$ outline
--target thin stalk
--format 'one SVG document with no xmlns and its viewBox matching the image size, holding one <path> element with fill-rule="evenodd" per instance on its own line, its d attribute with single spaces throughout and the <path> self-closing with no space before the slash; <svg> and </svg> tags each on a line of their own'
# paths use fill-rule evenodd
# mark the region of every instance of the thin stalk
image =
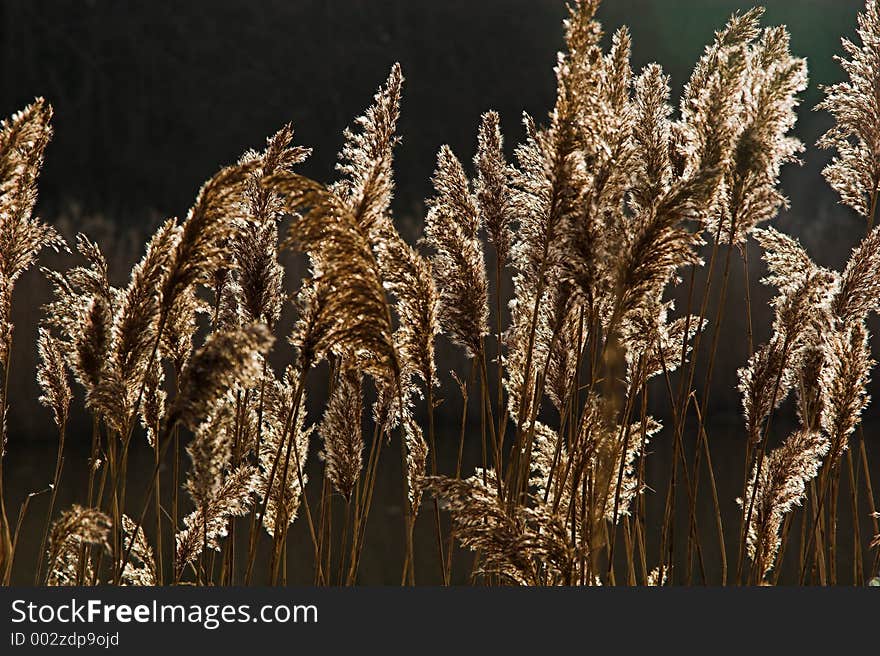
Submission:
<svg viewBox="0 0 880 656">
<path fill-rule="evenodd" d="M 161 490 L 161 462 L 159 458 L 159 454 L 158 445 L 154 445 L 155 465 L 158 465 L 157 470 L 157 477 L 155 495 L 156 515 L 155 519 L 156 525 L 156 571 L 157 585 L 162 585 L 163 577 L 163 546 L 162 523 Z"/>
<path fill-rule="evenodd" d="M 355 583 L 366 532 L 367 519 L 371 508 L 381 448 L 381 443 L 384 433 L 381 427 L 380 423 L 376 423 L 374 429 L 369 466 L 364 479 L 361 508 L 357 516 L 357 540 L 353 539 L 353 555 L 349 569 L 348 582 L 351 586 Z"/>
<path fill-rule="evenodd" d="M 5 501 L 4 472 L 4 466 L 7 437 L 7 424 L 5 420 L 8 412 L 8 386 L 12 352 L 12 332 L 10 324 L 4 349 L 6 356 L 6 362 L 4 362 L 2 396 L 0 396 L 0 417 L 5 418 L 0 424 L 0 565 L 9 569 L 8 565 L 13 561 L 14 554 Z M 7 302 L 11 303 L 11 289 L 10 296 Z"/>
<path fill-rule="evenodd" d="M 500 437 L 500 441 L 503 441 L 503 432 L 502 419 L 506 414 L 504 406 L 503 365 L 502 367 L 503 358 L 502 303 L 502 270 L 501 263 L 496 250 L 496 292 L 495 297 L 497 362 L 496 370 L 497 374 L 497 399 L 498 423 L 496 435 Z M 501 465 L 499 461 L 495 467 L 500 469 Z"/>
<path fill-rule="evenodd" d="M 793 513 L 787 513 L 784 519 L 780 535 L 780 546 L 775 557 L 775 562 L 772 566 L 774 573 L 773 586 L 777 585 L 785 552 L 785 548 L 790 532 L 793 521 Z"/>
<path fill-rule="evenodd" d="M 708 406 L 715 361 L 725 309 L 733 247 L 733 226 L 731 226 L 730 240 L 727 248 L 717 309 L 714 322 L 712 338 L 706 372 L 703 384 L 703 394 L 700 406 L 700 412 L 702 416 L 706 416 Z M 689 509 L 689 524 L 696 524 L 696 500 L 699 484 L 701 457 L 703 450 L 698 446 L 695 450 L 693 462 L 691 470 L 693 474 L 691 495 L 691 503 Z M 688 536 L 686 563 L 686 583 L 690 585 L 692 574 L 692 541 L 697 539 L 695 525 Z M 749 299 L 748 283 L 746 283 L 746 298 Z"/>
<path fill-rule="evenodd" d="M 464 444 L 465 439 L 469 397 L 468 392 L 468 386 L 473 384 L 476 373 L 476 362 L 472 357 L 470 373 L 467 380 L 460 385 L 462 397 L 462 411 L 461 416 L 459 442 L 456 466 L 455 478 L 458 482 L 461 478 Z M 449 533 L 446 552 L 447 560 L 446 570 L 450 581 L 452 580 L 452 555 L 454 548 L 455 530 L 453 526 Z"/>
<path fill-rule="evenodd" d="M 54 511 L 63 468 L 64 460 L 65 426 L 61 425 L 59 428 L 59 439 L 56 458 L 56 465 L 52 485 L 50 486 L 51 492 L 42 538 L 40 543 L 38 563 L 34 579 L 34 585 L 38 585 L 41 578 L 42 568 L 42 554 L 45 553 L 49 529 Z"/>
<path fill-rule="evenodd" d="M 180 479 L 180 449 L 179 428 L 175 427 L 172 438 L 173 444 L 173 450 L 172 483 L 173 487 L 172 498 L 172 536 L 175 537 L 179 526 L 179 501 Z M 172 549 L 172 572 L 177 572 L 177 557 L 176 540 L 172 539 L 171 545 Z"/>
<path fill-rule="evenodd" d="M 437 475 L 437 458 L 435 434 L 434 409 L 434 398 L 433 391 L 434 383 L 433 378 L 430 374 L 426 383 L 426 393 L 428 408 L 428 431 L 431 456 L 431 471 L 432 475 Z M 435 526 L 437 539 L 437 543 L 441 574 L 441 579 L 444 585 L 448 585 L 449 583 L 446 567 L 446 561 L 444 555 L 443 536 L 439 506 L 436 496 L 432 496 L 435 520 Z M 413 540 L 410 536 L 410 542 Z"/>
<path fill-rule="evenodd" d="M 864 578 L 864 574 L 862 566 L 862 556 L 860 532 L 860 520 L 858 508 L 858 487 L 856 471 L 853 464 L 852 451 L 848 449 L 846 455 L 849 478 L 850 495 L 853 526 L 853 585 L 860 585 Z"/>
<path fill-rule="evenodd" d="M 611 526 L 611 533 L 608 554 L 608 574 L 610 579 L 613 573 L 613 563 L 616 538 L 619 507 L 624 472 L 626 464 L 626 453 L 629 445 L 630 431 L 629 419 L 634 402 L 636 379 L 640 386 L 644 386 L 644 375 L 641 356 L 636 368 L 638 373 L 631 385 L 627 395 L 626 406 L 621 424 L 621 431 L 623 435 L 623 439 L 619 457 L 620 461 L 617 472 Z"/>
<path fill-rule="evenodd" d="M 817 530 L 821 532 L 823 521 L 826 497 L 830 494 L 830 480 L 833 476 L 829 473 L 836 467 L 834 463 L 830 463 L 822 470 L 818 487 L 821 491 L 818 502 L 814 504 L 813 523 L 813 527 L 809 534 L 806 550 L 807 555 L 816 540 Z M 801 585 L 805 581 L 807 562 L 805 562 L 801 574 Z M 816 549 L 817 559 L 819 553 L 822 553 L 821 562 L 824 564 L 824 551 L 817 545 Z M 821 573 L 824 579 L 824 565 Z M 814 489 L 814 498 L 815 496 L 815 485 L 813 485 Z M 824 536 L 821 541 L 824 543 Z"/>
<path fill-rule="evenodd" d="M 15 556 L 23 522 L 29 507 L 30 500 L 35 497 L 50 490 L 46 489 L 38 492 L 29 493 L 25 498 L 20 507 L 15 529 L 12 537 L 11 544 L 10 557 L 5 566 L 5 570 L 3 578 L 3 586 L 9 586 L 11 582 L 11 577 Z M 41 549 L 39 556 L 39 561 L 42 561 L 44 550 Z"/>
<path fill-rule="evenodd" d="M 716 522 L 719 544 L 719 551 L 721 559 L 721 586 L 727 585 L 727 574 L 728 566 L 726 548 L 724 536 L 722 516 L 715 477 L 708 440 L 705 433 L 702 415 L 697 404 L 694 405 L 698 418 L 698 430 L 701 437 L 701 443 L 705 451 L 706 457 L 706 463 L 708 470 L 710 479 L 713 502 L 715 508 Z"/>
</svg>

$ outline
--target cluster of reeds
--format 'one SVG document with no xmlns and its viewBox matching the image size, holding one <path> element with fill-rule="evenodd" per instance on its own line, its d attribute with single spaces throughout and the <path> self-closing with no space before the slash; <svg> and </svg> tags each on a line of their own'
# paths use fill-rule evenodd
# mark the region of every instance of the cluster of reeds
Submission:
<svg viewBox="0 0 880 656">
<path fill-rule="evenodd" d="M 404 241 L 392 220 L 393 157 L 403 78 L 398 65 L 346 135 L 335 182 L 325 185 L 293 172 L 311 151 L 296 145 L 289 125 L 206 182 L 185 218 L 161 224 L 123 287 L 114 287 L 101 248 L 81 234 L 74 247 L 86 263 L 64 272 L 44 271 L 55 290 L 39 332 L 41 402 L 51 411 L 60 436 L 35 584 L 228 584 L 287 581 L 289 529 L 296 519 L 307 524 L 315 583 L 356 584 L 383 451 L 400 448 L 406 551 L 400 581 L 414 584 L 416 557 L 435 560 L 441 582 L 450 583 L 455 545 L 473 551 L 471 581 L 555 585 L 777 582 L 780 558 L 797 539 L 794 507 L 803 505 L 798 553 L 802 582 L 835 583 L 840 479 L 847 476 L 854 526 L 875 510 L 866 443 L 859 424 L 872 365 L 866 319 L 880 307 L 880 228 L 873 228 L 880 175 L 880 11 L 872 0 L 858 21 L 861 44 L 845 43 L 847 81 L 830 87 L 822 105 L 837 121 L 819 144 L 837 153 L 825 176 L 844 201 L 868 220 L 868 232 L 840 273 L 816 265 L 796 241 L 766 225 L 787 202 L 779 188 L 779 170 L 803 149 L 792 135 L 798 94 L 807 86 L 806 62 L 792 55 L 785 27 L 760 27 L 760 9 L 733 16 L 700 57 L 677 108 L 671 106 L 669 80 L 657 63 L 632 71 L 629 32 L 620 28 L 605 49 L 594 0 L 580 0 L 571 7 L 557 64 L 555 105 L 544 124 L 524 115 L 525 138 L 507 163 L 498 114 L 488 111 L 480 122 L 472 177 L 448 146 L 440 149 L 420 247 Z M 739 373 L 745 418 L 741 518 L 726 527 L 714 475 L 706 416 L 730 273 L 751 239 L 763 248 L 775 316 L 769 341 L 753 346 L 750 318 L 747 339 L 751 357 Z M 7 382 L 12 335 L 10 311 L 14 282 L 44 248 L 65 248 L 53 229 L 32 217 L 43 151 L 51 135 L 49 104 L 40 99 L 3 124 L 0 143 L 0 363 Z M 78 506 L 56 509 L 72 398 L 71 377 L 79 385 L 93 425 L 88 487 Z M 435 341 L 442 336 L 463 349 L 471 370 L 452 374 L 464 401 L 459 435 L 438 434 L 433 415 L 448 384 L 435 362 Z M 649 516 L 646 501 L 649 443 L 672 451 L 663 516 Z M 0 570 L 8 583 L 28 497 L 13 523 L 0 503 Z M 148 490 L 130 490 L 128 466 L 134 440 L 146 440 L 155 455 Z M 278 253 L 287 248 L 307 255 L 310 271 L 288 304 Z M 330 372 L 324 414 L 308 417 L 305 393 L 317 366 Z M 695 511 L 699 495 L 712 495 L 718 543 L 701 541 Z M 799 425 L 780 441 L 771 420 L 788 396 L 794 397 Z M 436 534 L 436 554 L 415 553 L 413 533 L 420 512 Z M 459 444 L 456 471 L 440 473 L 436 445 L 442 440 Z M 859 582 L 876 572 L 856 534 L 852 577 Z M 462 471 L 463 446 L 479 438 L 483 463 L 473 472 Z M 294 362 L 279 375 L 268 362 L 272 347 L 291 349 Z M 288 348 L 275 335 L 283 312 L 296 314 Z M 661 395 L 671 412 L 661 420 L 649 414 L 649 392 Z M 684 311 L 674 309 L 669 290 L 682 279 L 687 291 Z M 324 480 L 307 480 L 309 458 L 322 462 Z M 466 413 L 476 405 L 481 434 L 470 436 Z M 704 552 L 719 558 L 720 572 L 705 572 Z M 694 280 L 702 267 L 708 272 L 701 297 Z M 675 533 L 678 517 L 687 517 L 687 534 Z"/>
</svg>

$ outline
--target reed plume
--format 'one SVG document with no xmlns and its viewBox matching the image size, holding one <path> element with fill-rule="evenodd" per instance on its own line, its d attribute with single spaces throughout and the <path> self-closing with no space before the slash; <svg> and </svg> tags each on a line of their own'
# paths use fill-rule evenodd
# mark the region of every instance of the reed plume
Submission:
<svg viewBox="0 0 880 656">
<path fill-rule="evenodd" d="M 210 315 L 210 306 L 198 296 L 196 288 L 190 287 L 179 294 L 174 304 L 170 307 L 165 325 L 165 330 L 161 331 L 158 352 L 171 363 L 175 372 L 179 374 L 187 365 L 192 355 L 194 338 L 197 332 L 199 315 Z"/>
<path fill-rule="evenodd" d="M 848 447 L 848 438 L 856 429 L 862 412 L 871 400 L 866 389 L 870 379 L 870 371 L 875 363 L 870 356 L 867 330 L 862 323 L 854 323 L 837 330 L 828 331 L 823 343 L 826 365 L 822 370 L 821 386 L 823 393 L 823 411 L 821 417 L 822 428 L 830 440 L 831 449 L 830 457 L 833 462 L 838 462 Z"/>
<path fill-rule="evenodd" d="M 579 197 L 583 186 L 585 173 L 581 164 L 579 147 L 583 140 L 583 122 L 588 91 L 595 87 L 601 56 L 599 46 L 601 27 L 593 18 L 599 2 L 585 2 L 571 6 L 565 25 L 566 52 L 558 54 L 556 69 L 557 96 L 548 127 L 540 131 L 531 117 L 525 115 L 526 141 L 516 149 L 517 166 L 512 175 L 511 212 L 520 219 L 516 229 L 519 238 L 512 248 L 512 260 L 516 270 L 514 277 L 514 299 L 510 302 L 511 324 L 505 337 L 505 386 L 511 398 L 508 406 L 518 408 L 518 425 L 533 410 L 531 399 L 535 395 L 539 374 L 544 368 L 552 339 L 551 319 L 544 299 L 558 278 L 559 267 L 566 254 L 562 237 L 563 225 L 568 221 L 577 222 Z"/>
<path fill-rule="evenodd" d="M 474 185 L 480 225 L 484 226 L 489 240 L 495 248 L 498 268 L 503 269 L 509 261 L 511 245 L 510 222 L 511 224 L 509 174 L 503 150 L 503 138 L 500 127 L 500 118 L 497 112 L 489 111 L 482 116 L 478 134 L 478 146 L 474 161 L 477 177 Z"/>
<path fill-rule="evenodd" d="M 0 274 L 2 278 L 3 310 L 3 325 L 5 331 L 11 330 L 8 315 L 12 289 L 18 277 L 33 264 L 40 251 L 47 247 L 57 250 L 65 248 L 64 242 L 54 229 L 32 216 L 37 198 L 37 181 L 43 162 L 44 152 L 52 136 L 51 120 L 54 110 L 41 97 L 33 103 L 0 124 Z M 1 341 L 8 349 L 8 336 Z M 1 361 L 6 362 L 6 355 Z"/>
<path fill-rule="evenodd" d="M 148 444 L 153 448 L 157 448 L 160 427 L 165 418 L 168 395 L 164 388 L 165 382 L 165 375 L 162 360 L 158 359 L 146 373 L 144 395 L 140 411 L 141 424 L 146 431 Z"/>
<path fill-rule="evenodd" d="M 75 378 L 86 390 L 88 404 L 91 392 L 99 386 L 104 367 L 108 359 L 114 310 L 119 301 L 120 291 L 110 284 L 107 261 L 100 249 L 84 235 L 80 234 L 76 240 L 76 249 L 89 265 L 73 267 L 64 275 L 58 272 L 42 269 L 44 274 L 52 284 L 55 298 L 44 307 L 44 324 L 47 329 L 52 330 L 60 341 L 60 347 Z"/>
<path fill-rule="evenodd" d="M 258 456 L 260 467 L 257 489 L 265 507 L 262 516 L 263 528 L 278 541 L 297 516 L 297 512 L 305 493 L 304 487 L 309 480 L 303 471 L 313 427 L 306 424 L 305 397 L 297 382 L 298 374 L 290 367 L 281 381 L 277 381 L 269 390 L 269 401 L 267 405 L 267 424 L 263 430 L 263 438 Z"/>
<path fill-rule="evenodd" d="M 796 122 L 797 94 L 807 88 L 807 68 L 805 59 L 793 57 L 789 51 L 789 34 L 784 27 L 765 28 L 757 41 L 745 52 L 747 72 L 739 118 L 740 131 L 736 138 L 732 159 L 725 181 L 727 196 L 724 206 L 730 224 L 729 231 L 731 243 L 740 243 L 757 226 L 775 217 L 782 207 L 787 207 L 788 202 L 779 190 L 779 172 L 784 164 L 794 161 L 803 148 L 801 142 L 788 134 Z"/>
<path fill-rule="evenodd" d="M 167 268 L 161 284 L 161 307 L 164 314 L 169 313 L 181 294 L 188 288 L 196 284 L 208 281 L 211 273 L 223 263 L 229 237 L 234 224 L 231 219 L 240 214 L 239 205 L 250 172 L 255 168 L 255 163 L 250 163 L 225 167 L 204 184 L 181 226 L 180 234 L 169 257 Z"/>
<path fill-rule="evenodd" d="M 0 390 L 0 570 L 7 572 L 11 566 L 13 549 L 6 510 L 3 477 L 3 462 L 7 444 L 8 380 L 13 334 L 12 313 L 12 299 L 15 283 L 26 270 L 32 266 L 40 252 L 45 248 L 66 249 L 66 245 L 54 229 L 32 216 L 37 198 L 37 180 L 42 166 L 45 149 L 52 135 L 51 121 L 53 108 L 41 98 L 37 98 L 33 103 L 0 124 L 0 375 L 4 381 Z"/>
<path fill-rule="evenodd" d="M 354 217 L 358 226 L 372 241 L 376 230 L 387 215 L 393 193 L 392 151 L 399 140 L 395 133 L 398 118 L 403 78 L 399 64 L 394 64 L 385 86 L 380 88 L 374 96 L 374 102 L 361 117 L 356 118 L 354 127 L 344 131 L 345 144 L 339 155 L 337 169 L 343 177 L 330 188 L 346 206 Z"/>
<path fill-rule="evenodd" d="M 801 504 L 805 496 L 807 483 L 817 475 L 822 459 L 830 448 L 827 439 L 822 433 L 799 430 L 791 434 L 780 447 L 774 450 L 764 459 L 760 472 L 751 474 L 757 484 L 754 489 L 751 483 L 747 489 L 747 499 L 754 498 L 754 511 L 748 529 L 747 541 L 749 554 L 755 561 L 755 567 L 762 578 L 772 566 L 780 544 L 779 532 L 784 515 L 795 506 Z"/>
<path fill-rule="evenodd" d="M 231 390 L 218 397 L 210 412 L 194 432 L 193 439 L 186 448 L 192 463 L 184 486 L 197 507 L 205 506 L 217 493 L 222 484 L 224 476 L 232 461 L 233 432 L 235 428 L 232 415 Z"/>
<path fill-rule="evenodd" d="M 47 554 L 47 585 L 75 585 L 83 583 L 94 584 L 89 547 L 97 546 L 109 549 L 108 538 L 111 526 L 111 519 L 95 508 L 90 508 L 74 505 L 60 516 L 52 526 Z M 78 574 L 81 559 L 84 559 L 86 576 L 82 579 Z"/>
<path fill-rule="evenodd" d="M 321 425 L 318 430 L 324 443 L 324 448 L 320 455 L 325 462 L 327 475 L 334 487 L 346 500 L 350 500 L 362 468 L 362 454 L 364 446 L 362 431 L 363 397 L 362 388 L 362 376 L 357 370 L 343 363 L 335 380 L 335 386 L 326 407 Z"/>
<path fill-rule="evenodd" d="M 880 307 L 880 278 L 875 274 L 880 263 L 880 230 L 875 228 L 865 236 L 859 245 L 854 248 L 841 276 L 839 289 L 833 301 L 835 315 L 845 322 L 865 318 L 869 312 L 876 312 Z"/>
<path fill-rule="evenodd" d="M 315 182 L 294 174 L 276 174 L 271 182 L 285 198 L 289 212 L 301 213 L 291 226 L 286 246 L 295 246 L 308 252 L 312 260 L 313 278 L 303 286 L 298 302 L 301 308 L 300 319 L 291 338 L 305 362 L 314 363 L 321 361 L 329 351 L 355 358 L 367 355 L 377 364 L 370 370 L 380 377 L 397 368 L 392 336 L 390 311 L 375 256 L 355 217 L 333 192 Z"/>
<path fill-rule="evenodd" d="M 547 506 L 540 504 L 533 508 L 520 506 L 514 516 L 510 515 L 493 487 L 488 487 L 483 483 L 484 477 L 479 473 L 465 480 L 429 477 L 427 482 L 436 495 L 444 499 L 454 521 L 456 536 L 464 547 L 481 553 L 480 573 L 494 574 L 511 583 L 522 585 L 569 585 L 573 583 L 574 569 L 578 554 L 573 549 L 567 537 L 567 530 L 563 520 L 553 514 Z"/>
<path fill-rule="evenodd" d="M 38 352 L 40 359 L 40 364 L 37 374 L 38 383 L 42 391 L 38 401 L 52 411 L 55 424 L 59 430 L 63 430 L 67 423 L 72 395 L 68 381 L 67 369 L 58 340 L 52 337 L 46 329 L 40 329 L 38 340 Z"/>
<path fill-rule="evenodd" d="M 481 242 L 478 235 L 481 225 L 477 200 L 471 192 L 469 182 L 461 164 L 449 148 L 444 145 L 438 155 L 437 168 L 433 177 L 435 197 L 429 201 L 429 210 L 426 220 L 426 242 L 434 251 L 431 261 L 436 283 L 439 290 L 439 316 L 443 318 L 440 323 L 453 342 L 466 348 L 469 355 L 474 356 L 481 351 L 483 337 L 488 334 L 488 286 Z M 496 225 L 505 211 L 497 181 L 485 178 L 496 173 L 497 160 L 485 162 L 484 185 L 492 185 L 484 190 L 483 211 L 494 217 L 495 225 L 489 228 L 495 240 L 507 239 L 504 226 Z M 493 155 L 485 153 L 487 160 Z M 501 249 L 506 246 L 502 240 Z"/>
<path fill-rule="evenodd" d="M 858 34 L 862 46 L 842 38 L 842 44 L 848 58 L 836 57 L 850 79 L 829 86 L 825 91 L 827 96 L 815 109 L 831 112 L 836 124 L 824 134 L 817 143 L 819 147 L 835 151 L 835 156 L 823 172 L 827 181 L 840 195 L 841 201 L 863 216 L 872 225 L 880 176 L 880 126 L 876 89 L 880 81 L 880 50 L 877 43 L 880 38 L 880 10 L 875 0 L 867 0 L 864 11 L 858 15 Z"/>
<path fill-rule="evenodd" d="M 244 515 L 250 508 L 254 494 L 258 488 L 258 476 L 253 466 L 242 466 L 225 476 L 214 494 L 183 520 L 185 528 L 176 534 L 176 562 L 175 581 L 179 581 L 183 575 L 186 566 L 192 564 L 205 548 L 220 550 L 219 540 L 227 535 L 229 518 Z"/>
<path fill-rule="evenodd" d="M 136 523 L 127 515 L 123 515 L 123 534 L 124 538 L 123 549 L 130 549 L 131 556 L 121 575 L 121 584 L 131 586 L 157 586 L 157 568 L 153 550 L 142 531 L 136 534 Z"/>
<path fill-rule="evenodd" d="M 283 270 L 277 260 L 278 240 L 278 224 L 284 213 L 284 203 L 280 194 L 264 181 L 277 172 L 291 171 L 293 167 L 306 159 L 311 153 L 311 149 L 292 145 L 293 129 L 288 123 L 267 140 L 266 150 L 262 153 L 248 152 L 238 162 L 243 165 L 254 163 L 258 167 L 249 173 L 244 192 L 243 216 L 231 241 L 231 247 L 237 279 L 228 282 L 240 291 L 240 302 L 244 322 L 264 322 L 271 328 L 278 321 L 284 300 L 282 285 Z"/>
<path fill-rule="evenodd" d="M 180 395 L 175 398 L 168 410 L 168 427 L 179 422 L 194 430 L 201 419 L 209 414 L 210 404 L 236 381 L 244 387 L 251 387 L 260 374 L 261 364 L 260 357 L 266 355 L 274 340 L 263 324 L 253 324 L 242 329 L 214 333 L 208 337 L 203 347 L 197 351 L 181 374 Z"/>
<path fill-rule="evenodd" d="M 52 584 L 235 584 L 255 581 L 269 534 L 268 583 L 288 582 L 290 528 L 298 516 L 309 525 L 315 584 L 357 583 L 373 499 L 386 474 L 380 463 L 388 443 L 400 446 L 399 501 L 405 552 L 401 582 L 415 585 L 422 523 L 433 521 L 440 580 L 530 585 L 674 584 L 716 580 L 710 565 L 720 556 L 720 582 L 728 583 L 725 496 L 716 485 L 710 440 L 713 379 L 734 253 L 740 253 L 750 293 L 748 253 L 759 246 L 772 292 L 770 336 L 754 347 L 751 306 L 746 316 L 749 359 L 737 373 L 744 418 L 737 582 L 775 583 L 800 518 L 802 581 L 813 566 L 821 583 L 836 582 L 839 489 L 849 490 L 853 521 L 853 580 L 864 579 L 861 481 L 878 534 L 869 462 L 859 423 L 868 406 L 872 361 L 868 325 L 880 302 L 880 228 L 873 228 L 879 181 L 880 8 L 871 0 L 859 18 L 859 45 L 844 40 L 846 81 L 830 86 L 821 105 L 837 122 L 818 142 L 837 154 L 823 173 L 842 201 L 867 218 L 869 229 L 840 271 L 818 265 L 797 240 L 768 225 L 788 204 L 779 175 L 804 149 L 792 133 L 807 74 L 806 60 L 793 55 L 787 28 L 761 26 L 762 9 L 734 14 L 702 53 L 676 104 L 660 64 L 632 70 L 630 32 L 622 27 L 606 38 L 596 16 L 599 0 L 575 0 L 569 8 L 555 68 L 556 99 L 544 123 L 523 114 L 524 135 L 508 164 L 498 112 L 481 115 L 471 171 L 445 145 L 439 148 L 421 241 L 413 246 L 400 232 L 392 206 L 403 74 L 398 63 L 344 136 L 335 181 L 324 183 L 293 172 L 312 152 L 295 144 L 290 123 L 206 181 L 185 218 L 162 221 L 120 286 L 111 259 L 85 234 L 76 235 L 77 262 L 65 272 L 42 270 L 53 290 L 37 333 L 39 397 L 60 433 L 36 581 Z M 9 380 L 12 287 L 43 249 L 66 247 L 53 229 L 34 218 L 37 179 L 51 134 L 49 105 L 39 99 L 0 126 L 0 368 Z M 55 516 L 68 422 L 75 416 L 68 377 L 80 384 L 93 424 L 86 500 Z M 440 473 L 447 434 L 434 425 L 447 381 L 435 348 L 440 334 L 465 351 L 472 375 L 451 371 L 462 397 L 456 470 Z M 128 466 L 143 432 L 153 455 L 153 472 L 146 495 L 133 495 Z M 30 495 L 21 505 L 14 535 L 0 505 L 0 572 L 8 582 Z M 671 449 L 662 517 L 647 500 L 659 475 L 649 456 L 662 447 Z M 717 554 L 706 541 L 701 508 L 707 486 L 711 490 L 718 540 Z M 291 285 L 281 258 L 283 248 L 306 257 L 308 274 Z M 324 479 L 309 486 L 311 438 L 317 431 Z M 272 347 L 286 324 L 287 298 L 294 300 L 289 350 Z M 469 470 L 464 446 L 479 432 L 481 464 Z M 796 425 L 781 434 L 777 416 L 790 396 Z M 469 572 L 462 572 L 456 542 L 475 555 Z M 689 277 L 683 308 L 672 300 L 675 285 Z M 425 491 L 432 497 L 434 517 L 419 516 Z M 4 382 L 0 410 L 5 450 L 7 395 Z M 329 390 L 322 400 L 314 384 L 326 371 Z M 156 522 L 144 524 L 153 503 Z M 131 499 L 147 500 L 133 513 Z"/>
<path fill-rule="evenodd" d="M 817 474 L 825 456 L 836 467 L 867 400 L 864 387 L 872 364 L 865 350 L 866 333 L 858 321 L 851 322 L 837 311 L 848 304 L 840 301 L 844 289 L 860 287 L 846 284 L 847 274 L 841 275 L 817 266 L 796 241 L 772 229 L 753 232 L 764 248 L 769 272 L 764 282 L 778 286 L 780 291 L 773 303 L 776 313 L 771 341 L 756 353 L 749 367 L 741 371 L 741 381 L 750 439 L 762 444 L 748 483 L 746 501 L 742 503 L 747 523 L 746 545 L 759 578 L 763 578 L 772 567 L 781 543 L 779 532 L 784 514 L 803 501 L 807 485 Z M 765 427 L 762 423 L 797 383 L 800 427 L 764 459 Z"/>
<path fill-rule="evenodd" d="M 133 418 L 143 394 L 143 386 L 155 357 L 154 346 L 159 334 L 159 287 L 167 271 L 168 259 L 181 233 L 175 221 L 169 219 L 159 228 L 148 243 L 144 257 L 133 268 L 128 286 L 114 294 L 117 298 L 109 310 L 113 313 L 109 319 L 96 314 L 94 348 L 88 349 L 89 342 L 85 343 L 81 353 L 93 361 L 91 367 L 93 381 L 89 396 L 99 414 L 124 438 L 130 431 L 128 423 Z M 100 308 L 101 301 L 93 298 L 93 307 Z"/>
</svg>

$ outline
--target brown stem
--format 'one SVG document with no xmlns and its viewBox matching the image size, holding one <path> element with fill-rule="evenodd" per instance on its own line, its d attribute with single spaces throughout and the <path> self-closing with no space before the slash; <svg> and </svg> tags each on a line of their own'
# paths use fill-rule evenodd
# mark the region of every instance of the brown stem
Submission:
<svg viewBox="0 0 880 656">
<path fill-rule="evenodd" d="M 55 470 L 51 487 L 51 494 L 38 555 L 38 563 L 34 580 L 34 585 L 38 585 L 41 578 L 43 557 L 41 556 L 45 553 L 49 529 L 54 512 L 56 500 L 61 478 L 64 460 L 65 426 L 63 423 L 59 428 L 59 440 L 57 452 Z"/>
</svg>

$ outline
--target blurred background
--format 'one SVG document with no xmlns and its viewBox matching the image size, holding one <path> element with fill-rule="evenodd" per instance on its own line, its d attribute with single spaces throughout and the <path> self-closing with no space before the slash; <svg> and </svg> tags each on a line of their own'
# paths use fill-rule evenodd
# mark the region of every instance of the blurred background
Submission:
<svg viewBox="0 0 880 656">
<path fill-rule="evenodd" d="M 257 148 L 284 123 L 293 122 L 297 142 L 315 150 L 300 172 L 322 181 L 332 181 L 343 129 L 366 107 L 394 61 L 400 61 L 406 79 L 399 132 L 403 140 L 397 151 L 395 216 L 402 233 L 413 243 L 419 236 L 438 146 L 448 143 L 463 162 L 470 162 L 475 150 L 475 131 L 482 111 L 500 111 L 509 157 L 522 136 L 521 118 L 523 110 L 543 121 L 554 100 L 553 64 L 562 43 L 563 0 L 262 0 L 115 2 L 111 0 L 1 0 L 0 5 L 0 114 L 7 116 L 41 94 L 55 107 L 54 135 L 40 182 L 39 215 L 70 237 L 82 230 L 100 242 L 111 261 L 116 284 L 124 283 L 147 235 L 161 218 L 184 215 L 203 180 L 250 148 Z M 831 155 L 812 146 L 831 123 L 828 114 L 811 111 L 821 97 L 820 87 L 843 77 L 833 55 L 841 53 L 840 37 L 853 38 L 861 0 L 766 0 L 765 24 L 786 24 L 791 31 L 793 52 L 808 59 L 811 87 L 803 94 L 796 133 L 807 146 L 802 165 L 787 167 L 781 184 L 792 205 L 775 220 L 776 227 L 799 238 L 819 264 L 839 268 L 865 232 L 864 221 L 840 204 L 819 173 Z M 23 278 L 16 289 L 16 337 L 10 399 L 7 489 L 13 514 L 25 492 L 44 488 L 50 479 L 56 438 L 50 415 L 36 404 L 35 339 L 39 306 L 48 299 L 48 286 L 36 269 Z M 671 77 L 675 99 L 698 56 L 734 10 L 749 8 L 753 3 L 730 0 L 606 0 L 598 13 L 608 36 L 622 24 L 632 30 L 634 70 L 657 60 Z M 710 435 L 723 507 L 736 518 L 735 498 L 742 478 L 742 425 L 735 370 L 746 362 L 743 270 L 735 267 L 711 392 Z M 376 511 L 375 540 L 386 540 L 385 554 L 363 562 L 364 582 L 392 582 L 400 575 L 399 482 L 389 456 L 388 511 Z M 448 370 L 465 368 L 462 354 L 441 342 L 437 361 L 449 402 L 440 407 L 440 422 L 456 428 L 461 409 Z M 751 249 L 749 271 L 756 341 L 766 339 L 771 291 L 758 283 L 763 270 L 758 251 Z M 660 435 L 649 461 L 655 490 L 665 491 L 664 474 L 669 468 L 671 442 Z M 874 471 L 880 461 L 875 419 L 880 411 L 871 407 L 864 422 Z M 59 505 L 76 493 L 78 459 L 71 456 Z M 91 426 L 79 415 L 82 439 L 77 445 L 76 423 L 70 432 L 71 449 L 87 449 Z M 79 262 L 74 256 L 44 257 L 43 265 L 65 269 Z M 291 259 L 287 286 L 295 288 L 303 263 Z M 442 450 L 446 459 L 454 456 L 457 427 Z M 429 551 L 432 538 L 429 526 L 418 534 Z M 841 544 L 841 563 L 845 563 L 852 546 Z M 472 456 L 479 450 L 479 436 L 467 447 Z M 649 492 L 653 503 L 663 504 L 663 494 Z M 395 513 L 399 516 L 383 523 L 381 512 Z M 280 363 L 290 354 L 275 353 Z"/>
</svg>

